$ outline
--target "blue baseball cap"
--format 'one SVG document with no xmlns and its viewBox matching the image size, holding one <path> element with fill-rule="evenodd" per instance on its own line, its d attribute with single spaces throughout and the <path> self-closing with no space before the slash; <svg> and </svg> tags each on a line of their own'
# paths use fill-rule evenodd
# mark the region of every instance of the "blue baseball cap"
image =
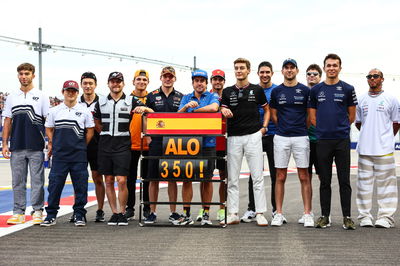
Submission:
<svg viewBox="0 0 400 266">
<path fill-rule="evenodd" d="M 283 63 L 282 68 L 286 65 L 290 63 L 291 64 L 292 64 L 297 68 L 298 68 L 297 63 L 294 59 L 290 58 L 286 59 Z"/>
<path fill-rule="evenodd" d="M 206 71 L 199 69 L 198 69 L 192 72 L 192 79 L 193 81 L 194 77 L 202 77 L 206 79 L 207 81 L 208 79 L 208 75 Z"/>
</svg>

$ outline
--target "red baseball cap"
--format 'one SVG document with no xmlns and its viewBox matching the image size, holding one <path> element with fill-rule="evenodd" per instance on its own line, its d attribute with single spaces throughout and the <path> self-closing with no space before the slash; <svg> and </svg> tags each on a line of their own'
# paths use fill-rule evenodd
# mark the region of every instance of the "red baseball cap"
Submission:
<svg viewBox="0 0 400 266">
<path fill-rule="evenodd" d="M 225 81 L 225 75 L 224 71 L 220 70 L 221 69 L 217 69 L 213 71 L 212 70 L 212 74 L 210 80 L 214 78 L 215 77 L 220 77 L 224 79 Z"/>
<path fill-rule="evenodd" d="M 76 81 L 70 80 L 66 81 L 65 81 L 63 85 L 63 90 L 72 89 L 76 89 L 74 90 L 79 91 L 79 85 Z"/>
</svg>

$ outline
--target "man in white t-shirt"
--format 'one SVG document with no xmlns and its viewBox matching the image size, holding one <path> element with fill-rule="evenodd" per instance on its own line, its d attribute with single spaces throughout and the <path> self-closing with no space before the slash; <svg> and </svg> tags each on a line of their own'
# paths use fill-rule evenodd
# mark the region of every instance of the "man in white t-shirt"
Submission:
<svg viewBox="0 0 400 266">
<path fill-rule="evenodd" d="M 359 156 L 358 164 L 357 197 L 356 201 L 359 213 L 358 217 L 361 227 L 373 227 L 371 211 L 374 181 L 376 181 L 377 191 L 377 201 L 379 207 L 375 223 L 375 227 L 386 228 L 394 227 L 394 221 L 393 216 L 396 211 L 398 199 L 397 184 L 397 180 L 395 170 L 394 147 L 395 140 L 394 138 L 399 128 L 399 102 L 395 97 L 382 90 L 383 74 L 379 69 L 372 69 L 366 77 L 369 85 L 369 91 L 360 97 L 356 115 L 356 127 L 360 130 L 360 134 L 357 149 Z"/>
</svg>

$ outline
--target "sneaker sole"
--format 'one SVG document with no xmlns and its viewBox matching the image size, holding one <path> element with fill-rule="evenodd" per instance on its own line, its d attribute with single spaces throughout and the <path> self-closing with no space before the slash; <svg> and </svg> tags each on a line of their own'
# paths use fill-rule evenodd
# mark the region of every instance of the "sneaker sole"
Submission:
<svg viewBox="0 0 400 266">
<path fill-rule="evenodd" d="M 355 228 L 353 227 L 347 227 L 343 225 L 343 229 L 348 230 L 355 230 Z"/>
<path fill-rule="evenodd" d="M 270 224 L 258 224 L 257 222 L 257 226 L 264 227 L 268 226 Z"/>
<path fill-rule="evenodd" d="M 19 224 L 23 224 L 26 222 L 7 222 L 8 225 L 15 225 Z"/>
<path fill-rule="evenodd" d="M 129 224 L 127 223 L 122 222 L 124 223 L 122 223 L 120 222 L 116 225 L 121 226 L 126 226 Z"/>
<path fill-rule="evenodd" d="M 226 223 L 229 225 L 238 224 L 241 222 L 239 221 L 234 221 Z"/>
<path fill-rule="evenodd" d="M 156 222 L 154 221 L 144 221 L 145 224 L 154 224 Z"/>
<path fill-rule="evenodd" d="M 212 222 L 210 221 L 206 221 L 208 222 L 202 222 L 201 224 L 202 226 L 207 225 L 212 225 Z"/>
<path fill-rule="evenodd" d="M 108 222 L 107 225 L 111 226 L 115 226 L 119 223 L 115 222 L 116 223 L 110 222 L 112 223 Z"/>
<path fill-rule="evenodd" d="M 39 224 L 43 223 L 43 219 L 42 221 L 32 221 L 32 224 L 35 225 L 41 225 Z"/>
<path fill-rule="evenodd" d="M 40 224 L 41 227 L 48 227 L 56 225 L 55 221 L 54 223 L 48 224 Z"/>
<path fill-rule="evenodd" d="M 283 224 L 275 224 L 271 223 L 271 226 L 281 227 Z"/>
<path fill-rule="evenodd" d="M 177 224 L 183 226 L 190 225 L 194 224 L 194 221 L 190 221 L 192 222 L 182 223 Z"/>
<path fill-rule="evenodd" d="M 98 223 L 103 222 L 106 220 L 104 219 L 96 219 L 94 222 Z"/>
<path fill-rule="evenodd" d="M 256 221 L 255 218 L 253 219 L 242 219 L 239 221 L 246 223 L 250 223 Z"/>
<path fill-rule="evenodd" d="M 76 227 L 82 227 L 86 226 L 86 224 L 75 224 Z"/>
</svg>

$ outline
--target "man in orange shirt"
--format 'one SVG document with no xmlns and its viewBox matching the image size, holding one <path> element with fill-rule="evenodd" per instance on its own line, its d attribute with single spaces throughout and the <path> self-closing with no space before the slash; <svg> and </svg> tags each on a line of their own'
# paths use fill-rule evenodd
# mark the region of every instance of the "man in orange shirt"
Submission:
<svg viewBox="0 0 400 266">
<path fill-rule="evenodd" d="M 136 192 L 136 182 L 138 174 L 138 163 L 141 152 L 141 140 L 142 118 L 140 114 L 136 113 L 132 115 L 132 119 L 130 124 L 131 144 L 131 160 L 130 173 L 127 180 L 128 192 L 128 198 L 126 210 L 126 216 L 129 221 L 134 219 Z M 147 71 L 142 69 L 136 71 L 134 75 L 133 84 L 135 88 L 131 94 L 132 95 L 137 97 L 141 102 L 146 103 L 148 93 L 146 89 L 149 83 L 149 75 Z M 140 175 L 142 177 L 147 176 L 148 160 L 141 160 Z M 149 182 L 143 182 L 143 197 L 144 201 L 149 201 Z M 146 218 L 150 213 L 150 206 L 146 204 L 143 208 L 143 216 Z M 148 156 L 148 145 L 145 139 L 143 141 L 143 155 Z"/>
</svg>

